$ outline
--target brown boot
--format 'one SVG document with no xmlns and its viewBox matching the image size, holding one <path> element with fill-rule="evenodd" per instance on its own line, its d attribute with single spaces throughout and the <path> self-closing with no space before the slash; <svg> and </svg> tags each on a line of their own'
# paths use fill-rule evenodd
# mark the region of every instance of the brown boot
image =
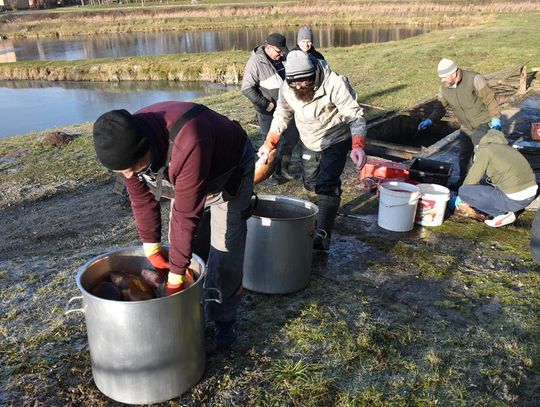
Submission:
<svg viewBox="0 0 540 407">
<path fill-rule="evenodd" d="M 455 215 L 468 218 L 482 222 L 487 219 L 486 216 L 481 213 L 477 211 L 472 207 L 464 202 L 462 202 L 455 208 L 454 212 L 454 216 Z"/>
</svg>

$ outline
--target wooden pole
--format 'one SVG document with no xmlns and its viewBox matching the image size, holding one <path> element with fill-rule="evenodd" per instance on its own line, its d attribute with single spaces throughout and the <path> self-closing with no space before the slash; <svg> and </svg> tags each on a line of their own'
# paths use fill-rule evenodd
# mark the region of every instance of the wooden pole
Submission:
<svg viewBox="0 0 540 407">
<path fill-rule="evenodd" d="M 527 86 L 527 70 L 526 65 L 523 65 L 520 72 L 520 76 L 518 92 L 519 95 L 525 94 Z"/>
</svg>

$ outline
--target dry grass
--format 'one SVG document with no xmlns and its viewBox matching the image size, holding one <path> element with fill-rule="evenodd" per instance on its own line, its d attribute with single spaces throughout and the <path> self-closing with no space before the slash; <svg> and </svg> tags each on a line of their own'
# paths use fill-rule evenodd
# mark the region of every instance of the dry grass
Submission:
<svg viewBox="0 0 540 407">
<path fill-rule="evenodd" d="M 454 25 L 465 25 L 485 21 L 486 17 L 501 13 L 526 13 L 540 10 L 538 2 L 529 1 L 459 2 L 368 2 L 364 1 L 342 2 L 319 2 L 294 2 L 271 5 L 247 4 L 231 6 L 227 5 L 212 5 L 197 7 L 156 7 L 121 9 L 115 6 L 101 10 L 90 9 L 59 13 L 45 13 L 38 16 L 30 14 L 8 15 L 0 18 L 1 25 L 0 36 L 5 38 L 42 36 L 90 35 L 95 33 L 178 30 L 193 29 L 216 29 L 226 27 L 252 27 L 261 25 L 292 26 L 301 24 L 324 25 L 339 23 L 345 24 L 392 23 Z"/>
</svg>

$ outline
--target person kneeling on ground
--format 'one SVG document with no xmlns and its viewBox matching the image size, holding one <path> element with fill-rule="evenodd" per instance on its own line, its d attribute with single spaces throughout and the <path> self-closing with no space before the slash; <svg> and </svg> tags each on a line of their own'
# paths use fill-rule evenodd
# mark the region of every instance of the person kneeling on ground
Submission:
<svg viewBox="0 0 540 407">
<path fill-rule="evenodd" d="M 464 203 L 493 217 L 484 221 L 488 226 L 499 227 L 513 223 L 516 219 L 515 212 L 522 210 L 534 200 L 538 189 L 533 171 L 529 164 L 523 155 L 509 145 L 503 133 L 492 128 L 480 141 L 476 151 L 474 161 L 465 180 L 463 185 L 459 188 L 456 209 L 460 210 Z M 485 183 L 481 183 L 485 176 Z"/>
</svg>

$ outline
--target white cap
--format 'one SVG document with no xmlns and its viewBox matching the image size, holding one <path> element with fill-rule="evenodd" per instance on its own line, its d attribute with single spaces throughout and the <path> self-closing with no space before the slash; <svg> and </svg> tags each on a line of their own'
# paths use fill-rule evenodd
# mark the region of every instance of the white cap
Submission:
<svg viewBox="0 0 540 407">
<path fill-rule="evenodd" d="M 437 68 L 437 73 L 440 78 L 444 78 L 453 73 L 457 70 L 457 66 L 455 62 L 449 59 L 444 58 L 440 60 L 440 61 Z"/>
</svg>

